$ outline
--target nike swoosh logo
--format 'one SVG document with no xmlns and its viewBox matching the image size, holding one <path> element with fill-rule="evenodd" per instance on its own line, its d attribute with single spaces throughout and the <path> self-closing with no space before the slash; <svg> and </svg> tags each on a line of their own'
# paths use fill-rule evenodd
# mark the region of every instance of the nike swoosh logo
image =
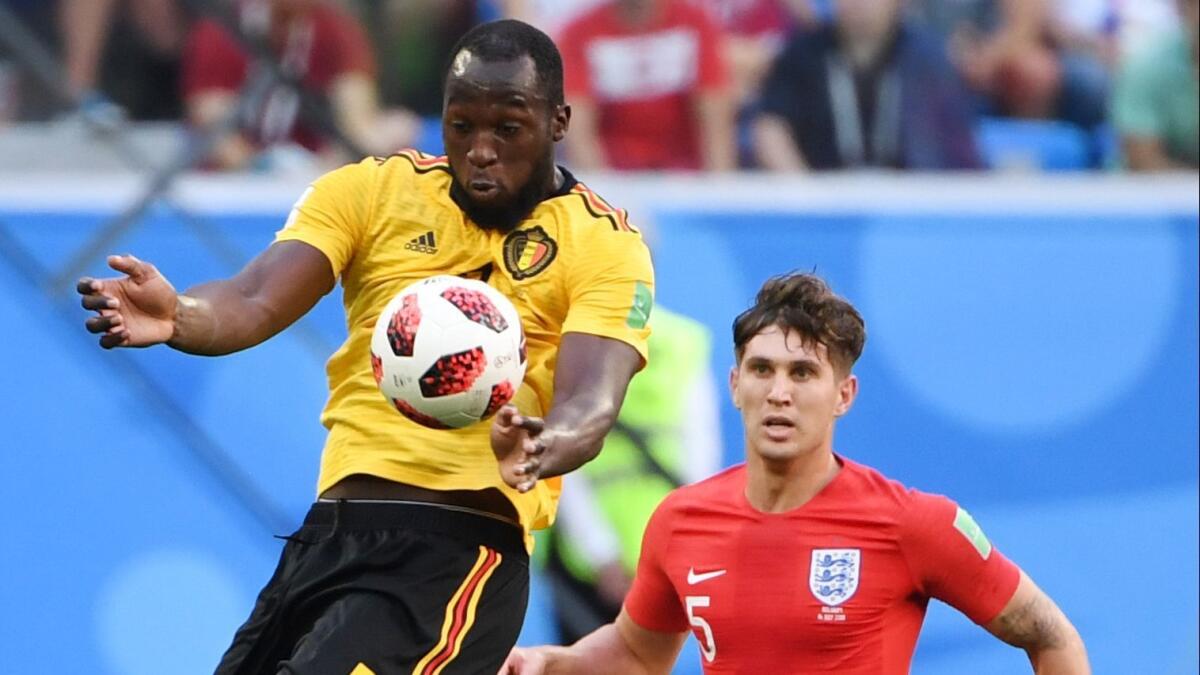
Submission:
<svg viewBox="0 0 1200 675">
<path fill-rule="evenodd" d="M 687 583 L 690 585 L 694 585 L 726 574 L 727 570 L 723 569 L 697 574 L 693 568 L 689 568 L 687 579 Z"/>
</svg>

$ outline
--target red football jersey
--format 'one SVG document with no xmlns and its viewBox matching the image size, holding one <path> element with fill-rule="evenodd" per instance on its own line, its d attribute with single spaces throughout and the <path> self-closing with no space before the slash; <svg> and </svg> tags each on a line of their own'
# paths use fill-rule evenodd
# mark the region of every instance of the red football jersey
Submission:
<svg viewBox="0 0 1200 675">
<path fill-rule="evenodd" d="M 1019 569 L 992 547 L 966 511 L 947 498 L 908 489 L 872 469 L 838 457 L 843 469 L 817 496 L 799 508 L 780 514 L 761 513 L 745 498 L 746 470 L 742 464 L 697 484 L 676 490 L 663 501 L 648 524 L 636 578 L 624 605 L 632 619 L 646 629 L 664 632 L 692 631 L 699 642 L 706 673 L 782 674 L 786 673 L 907 674 L 929 597 L 941 599 L 981 625 L 993 619 L 1013 596 L 1019 580 Z"/>
</svg>

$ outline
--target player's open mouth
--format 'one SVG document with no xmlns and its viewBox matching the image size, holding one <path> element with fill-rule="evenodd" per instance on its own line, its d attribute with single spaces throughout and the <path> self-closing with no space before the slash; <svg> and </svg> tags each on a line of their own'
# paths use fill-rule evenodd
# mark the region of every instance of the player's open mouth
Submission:
<svg viewBox="0 0 1200 675">
<path fill-rule="evenodd" d="M 768 437 L 773 440 L 783 440 L 787 438 L 795 428 L 794 422 L 786 417 L 777 415 L 769 415 L 763 419 L 763 426 Z"/>
</svg>

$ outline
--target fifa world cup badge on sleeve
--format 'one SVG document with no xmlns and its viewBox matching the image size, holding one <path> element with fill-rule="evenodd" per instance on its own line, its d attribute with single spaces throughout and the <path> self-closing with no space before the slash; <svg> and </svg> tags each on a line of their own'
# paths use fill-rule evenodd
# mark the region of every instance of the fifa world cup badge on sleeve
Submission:
<svg viewBox="0 0 1200 675">
<path fill-rule="evenodd" d="M 958 507 L 954 523 L 954 528 L 968 540 L 984 560 L 988 559 L 992 550 L 992 546 L 982 530 L 966 510 Z"/>
<path fill-rule="evenodd" d="M 648 285 L 638 280 L 635 286 L 635 291 L 631 307 L 626 320 L 627 325 L 631 328 L 640 330 L 645 327 L 649 320 L 653 302 L 653 294 Z"/>
</svg>

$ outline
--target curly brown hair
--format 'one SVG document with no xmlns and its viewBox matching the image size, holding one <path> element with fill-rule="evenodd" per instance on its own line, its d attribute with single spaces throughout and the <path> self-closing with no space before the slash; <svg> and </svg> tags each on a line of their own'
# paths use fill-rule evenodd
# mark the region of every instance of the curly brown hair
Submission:
<svg viewBox="0 0 1200 675">
<path fill-rule="evenodd" d="M 825 346 L 831 363 L 842 376 L 848 373 L 861 354 L 866 340 L 865 324 L 859 312 L 845 299 L 835 294 L 823 280 L 811 273 L 794 272 L 772 277 L 764 283 L 757 294 L 754 305 L 737 316 L 733 323 L 733 334 L 736 359 L 740 363 L 747 343 L 766 328 L 776 326 L 786 331 L 796 331 L 806 346 L 818 343 Z"/>
</svg>

